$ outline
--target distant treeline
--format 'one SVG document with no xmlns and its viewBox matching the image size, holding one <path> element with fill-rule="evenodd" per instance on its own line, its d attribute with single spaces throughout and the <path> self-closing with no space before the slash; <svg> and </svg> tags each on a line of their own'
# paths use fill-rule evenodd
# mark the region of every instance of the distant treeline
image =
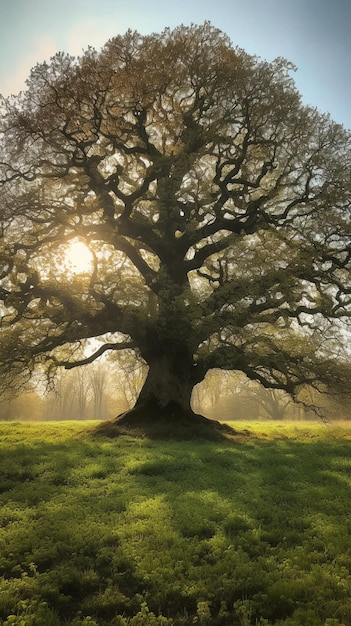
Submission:
<svg viewBox="0 0 351 626">
<path fill-rule="evenodd" d="M 17 395 L 0 396 L 0 420 L 14 421 L 39 420 L 69 420 L 110 419 L 132 407 L 136 399 L 145 375 L 145 368 L 140 364 L 133 363 L 133 367 L 112 367 L 111 361 L 101 361 L 88 366 L 58 373 L 56 377 L 54 387 L 47 389 L 42 382 L 27 388 Z M 296 420 L 320 418 L 327 421 L 339 419 L 347 420 L 351 414 L 351 400 L 336 397 L 326 393 L 318 393 L 312 388 L 303 388 L 296 402 L 282 390 L 266 389 L 262 386 L 249 380 L 242 373 L 211 370 L 203 382 L 195 387 L 192 402 L 194 410 L 210 418 L 226 421 L 267 419 L 274 420 Z"/>
</svg>

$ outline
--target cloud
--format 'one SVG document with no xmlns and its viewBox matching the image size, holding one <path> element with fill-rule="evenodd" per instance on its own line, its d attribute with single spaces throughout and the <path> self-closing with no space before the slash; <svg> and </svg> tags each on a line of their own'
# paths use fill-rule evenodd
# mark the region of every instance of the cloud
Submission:
<svg viewBox="0 0 351 626">
<path fill-rule="evenodd" d="M 48 60 L 58 51 L 56 40 L 52 36 L 44 35 L 36 39 L 35 43 L 31 49 L 26 51 L 25 57 L 21 56 L 12 70 L 5 73 L 2 78 L 0 91 L 4 97 L 17 93 L 25 88 L 25 81 L 29 76 L 31 68 L 38 63 Z"/>
</svg>

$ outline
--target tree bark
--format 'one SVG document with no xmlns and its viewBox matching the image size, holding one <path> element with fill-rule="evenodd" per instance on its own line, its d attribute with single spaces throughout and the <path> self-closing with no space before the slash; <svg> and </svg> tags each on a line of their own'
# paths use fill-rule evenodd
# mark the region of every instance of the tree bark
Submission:
<svg viewBox="0 0 351 626">
<path fill-rule="evenodd" d="M 186 367 L 184 363 L 179 362 L 171 356 L 166 354 L 149 363 L 149 370 L 145 381 L 136 403 L 136 407 L 141 407 L 150 404 L 155 407 L 158 413 L 171 413 L 171 416 L 176 418 L 176 412 L 187 414 L 192 413 L 191 404 L 191 396 L 195 381 L 195 377 L 193 372 L 194 366 L 190 367 Z"/>
<path fill-rule="evenodd" d="M 141 422 L 150 421 L 155 423 L 170 422 L 176 423 L 185 419 L 190 419 L 195 415 L 191 407 L 191 397 L 193 388 L 197 381 L 196 370 L 192 356 L 186 350 L 173 342 L 163 346 L 154 346 L 146 356 L 149 368 L 147 376 L 134 408 L 130 412 L 130 418 Z M 127 413 L 126 419 L 130 420 Z"/>
<path fill-rule="evenodd" d="M 97 431 L 105 435 L 113 437 L 122 434 L 130 434 L 134 436 L 146 436 L 154 438 L 172 438 L 189 439 L 203 437 L 207 439 L 217 439 L 229 435 L 234 435 L 235 431 L 230 427 L 195 413 L 191 406 L 191 398 L 193 387 L 201 378 L 191 356 L 185 354 L 179 349 L 163 352 L 149 360 L 149 370 L 144 384 L 134 408 L 119 416 L 111 422 L 105 422 L 98 427 Z"/>
</svg>

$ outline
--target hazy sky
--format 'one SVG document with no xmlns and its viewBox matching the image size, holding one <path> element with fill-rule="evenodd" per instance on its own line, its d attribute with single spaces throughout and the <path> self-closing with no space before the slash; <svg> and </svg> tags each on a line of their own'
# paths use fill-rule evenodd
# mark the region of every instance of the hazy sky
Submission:
<svg viewBox="0 0 351 626">
<path fill-rule="evenodd" d="M 174 27 L 180 24 L 201 23 L 206 20 L 227 33 L 234 44 L 267 60 L 283 55 L 299 68 L 294 77 L 305 102 L 316 106 L 322 111 L 329 111 L 333 119 L 351 129 L 351 34 L 351 0 L 112 0 L 0 0 L 0 93 L 6 96 L 22 89 L 31 67 L 39 61 L 47 60 L 60 49 L 77 55 L 90 44 L 99 49 L 112 35 L 125 32 L 129 28 L 138 30 L 142 33 L 157 32 L 167 26 Z"/>
</svg>

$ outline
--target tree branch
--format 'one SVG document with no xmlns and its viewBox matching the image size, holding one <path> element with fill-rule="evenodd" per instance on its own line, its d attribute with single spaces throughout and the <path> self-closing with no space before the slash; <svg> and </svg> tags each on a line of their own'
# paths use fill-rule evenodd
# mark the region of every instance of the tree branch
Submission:
<svg viewBox="0 0 351 626">
<path fill-rule="evenodd" d="M 107 343 L 102 346 L 97 350 L 89 356 L 85 358 L 74 362 L 66 361 L 61 361 L 54 359 L 56 366 L 62 366 L 66 369 L 71 369 L 77 367 L 83 366 L 91 363 L 107 351 L 111 350 L 114 351 L 124 350 L 128 349 L 132 349 L 136 347 L 135 343 L 131 341 L 128 341 L 120 343 Z"/>
</svg>

